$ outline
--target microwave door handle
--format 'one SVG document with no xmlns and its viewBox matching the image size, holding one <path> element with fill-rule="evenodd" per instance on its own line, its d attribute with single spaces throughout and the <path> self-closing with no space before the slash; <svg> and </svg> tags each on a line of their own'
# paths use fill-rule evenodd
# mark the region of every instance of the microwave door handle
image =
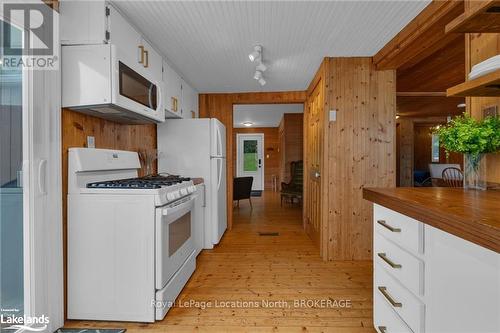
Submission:
<svg viewBox="0 0 500 333">
<path fill-rule="evenodd" d="M 152 98 L 153 92 L 155 86 L 152 82 L 149 87 L 148 100 L 148 104 L 151 109 L 153 108 Z"/>
<path fill-rule="evenodd" d="M 159 111 L 163 110 L 163 97 L 162 93 L 163 91 L 162 87 L 158 84 L 156 84 L 156 88 L 157 102 L 157 107 L 155 111 Z"/>
</svg>

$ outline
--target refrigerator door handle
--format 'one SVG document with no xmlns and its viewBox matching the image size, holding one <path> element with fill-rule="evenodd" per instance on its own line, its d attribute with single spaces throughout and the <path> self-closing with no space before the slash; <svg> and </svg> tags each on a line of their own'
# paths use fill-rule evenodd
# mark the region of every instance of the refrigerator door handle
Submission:
<svg viewBox="0 0 500 333">
<path fill-rule="evenodd" d="M 217 142 L 218 156 L 223 156 L 222 147 L 222 140 L 220 130 L 221 129 L 217 126 L 216 125 L 217 137 L 218 141 Z"/>
<path fill-rule="evenodd" d="M 218 159 L 217 161 L 219 162 L 220 160 L 220 166 L 218 174 L 218 181 L 217 190 L 221 189 L 220 188 L 222 177 L 222 171 L 223 167 L 222 163 L 225 161 L 222 159 Z"/>
</svg>

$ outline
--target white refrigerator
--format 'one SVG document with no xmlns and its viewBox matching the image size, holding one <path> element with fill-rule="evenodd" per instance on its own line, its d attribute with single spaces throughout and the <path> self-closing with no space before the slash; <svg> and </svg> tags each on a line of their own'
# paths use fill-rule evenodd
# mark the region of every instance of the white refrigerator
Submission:
<svg viewBox="0 0 500 333">
<path fill-rule="evenodd" d="M 177 174 L 188 177 L 203 177 L 206 188 L 205 244 L 205 248 L 211 248 L 219 242 L 227 227 L 227 202 L 226 171 L 226 133 L 225 126 L 217 119 L 200 118 L 196 119 L 168 119 L 157 127 L 158 151 L 158 173 L 164 173 Z"/>
</svg>

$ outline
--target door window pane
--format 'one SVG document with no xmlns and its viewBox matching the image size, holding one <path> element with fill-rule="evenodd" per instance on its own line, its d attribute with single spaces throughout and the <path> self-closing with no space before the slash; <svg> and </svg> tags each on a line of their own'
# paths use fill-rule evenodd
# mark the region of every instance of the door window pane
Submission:
<svg viewBox="0 0 500 333">
<path fill-rule="evenodd" d="M 257 171 L 258 163 L 257 140 L 244 140 L 243 143 L 244 160 L 243 171 L 248 172 L 253 172 Z"/>
<path fill-rule="evenodd" d="M 22 111 L 23 107 L 22 96 L 22 69 L 4 69 L 0 64 L 0 266 L 0 311 L 3 316 L 19 316 L 24 314 L 23 244 L 23 209 L 22 166 L 23 155 L 22 146 Z M 10 42 L 15 45 L 21 45 L 22 39 L 21 31 L 12 27 L 9 34 Z M 0 44 L 0 55 L 3 55 L 4 40 Z M 0 21 L 4 29 L 6 23 Z"/>
<path fill-rule="evenodd" d="M 435 134 L 432 134 L 432 150 L 431 152 L 432 162 L 438 163 L 440 160 L 440 154 L 439 139 L 439 135 Z"/>
</svg>

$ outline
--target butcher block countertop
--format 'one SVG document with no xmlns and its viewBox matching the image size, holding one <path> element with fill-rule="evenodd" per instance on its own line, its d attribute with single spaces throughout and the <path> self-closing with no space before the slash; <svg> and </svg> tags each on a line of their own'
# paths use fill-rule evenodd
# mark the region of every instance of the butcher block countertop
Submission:
<svg viewBox="0 0 500 333">
<path fill-rule="evenodd" d="M 192 178 L 192 180 L 194 185 L 198 185 L 204 183 L 204 179 L 202 178 Z"/>
<path fill-rule="evenodd" d="M 479 190 L 465 190 L 461 188 L 442 188 L 438 187 L 416 188 L 363 188 L 363 198 L 377 204 L 398 212 L 449 233 L 494 251 L 500 254 L 500 191 L 496 190 L 483 191 Z"/>
</svg>

